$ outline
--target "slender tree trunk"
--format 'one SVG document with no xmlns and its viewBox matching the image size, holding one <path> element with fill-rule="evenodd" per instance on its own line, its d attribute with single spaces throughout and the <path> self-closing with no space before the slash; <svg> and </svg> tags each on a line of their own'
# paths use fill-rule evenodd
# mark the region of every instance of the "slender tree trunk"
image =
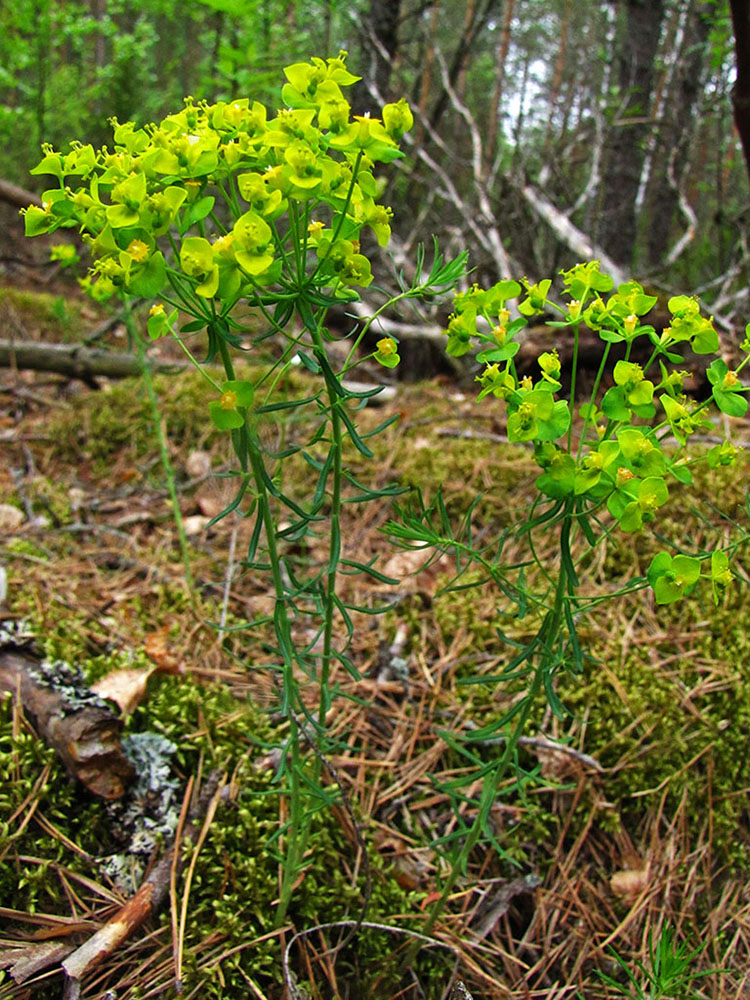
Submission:
<svg viewBox="0 0 750 1000">
<path fill-rule="evenodd" d="M 735 122 L 742 144 L 744 156 L 749 176 L 750 174 L 750 2 L 746 0 L 730 0 L 730 4 L 735 40 L 737 75 L 732 97 Z"/>
<path fill-rule="evenodd" d="M 489 174 L 493 163 L 496 151 L 501 103 L 505 73 L 505 66 L 510 44 L 512 21 L 515 4 L 515 0 L 506 0 L 499 43 L 497 49 L 495 67 L 495 84 L 491 98 L 486 142 L 485 147 L 485 177 Z"/>
<path fill-rule="evenodd" d="M 36 21 L 36 106 L 35 111 L 38 146 L 46 140 L 47 87 L 50 58 L 51 36 L 51 21 L 50 0 L 38 0 L 34 5 L 34 13 Z"/>
<path fill-rule="evenodd" d="M 625 0 L 623 33 L 618 56 L 620 90 L 622 101 L 610 130 L 603 184 L 598 241 L 617 262 L 627 268 L 631 266 L 636 240 L 635 202 L 638 190 L 644 153 L 643 146 L 651 126 L 649 119 L 654 72 L 654 60 L 657 52 L 664 12 L 664 0 Z"/>
<path fill-rule="evenodd" d="M 455 89 L 457 80 L 468 58 L 472 48 L 478 36 L 497 7 L 498 0 L 486 0 L 473 9 L 471 20 L 458 42 L 448 74 L 449 84 Z M 441 119 L 450 102 L 448 91 L 444 87 L 430 117 L 430 123 L 433 129 L 437 130 Z"/>
<path fill-rule="evenodd" d="M 369 12 L 364 19 L 362 45 L 367 64 L 363 74 L 363 81 L 354 88 L 353 103 L 359 114 L 371 106 L 371 94 L 373 90 L 385 99 L 389 96 L 388 90 L 392 68 L 398 52 L 398 32 L 401 15 L 401 0 L 371 0 Z"/>
<path fill-rule="evenodd" d="M 415 132 L 415 145 L 421 145 L 424 135 L 424 126 L 423 122 L 427 115 L 432 78 L 432 72 L 435 55 L 435 42 L 440 14 L 440 0 L 434 0 L 431 10 L 430 22 L 425 47 L 421 79 L 419 89 L 418 108 L 420 113 Z"/>
<path fill-rule="evenodd" d="M 565 4 L 560 25 L 559 42 L 551 90 L 549 98 L 549 116 L 547 124 L 545 140 L 545 154 L 549 153 L 552 141 L 553 128 L 562 85 L 567 52 L 567 46 L 569 27 L 572 9 L 572 0 L 565 0 Z"/>
<path fill-rule="evenodd" d="M 678 207 L 680 183 L 689 168 L 690 144 L 693 137 L 696 113 L 708 60 L 707 51 L 711 21 L 708 5 L 691 0 L 681 51 L 675 61 L 676 71 L 672 80 L 671 92 L 665 95 L 657 154 L 658 170 L 652 175 L 648 201 L 650 206 L 647 242 L 647 260 L 649 267 L 658 267 L 667 256 L 675 214 Z"/>
<path fill-rule="evenodd" d="M 465 98 L 468 66 L 465 60 L 461 65 L 458 72 L 455 89 L 459 100 L 464 104 Z M 466 6 L 463 29 L 464 36 L 470 31 L 474 16 L 476 5 L 476 0 L 466 0 Z"/>
</svg>

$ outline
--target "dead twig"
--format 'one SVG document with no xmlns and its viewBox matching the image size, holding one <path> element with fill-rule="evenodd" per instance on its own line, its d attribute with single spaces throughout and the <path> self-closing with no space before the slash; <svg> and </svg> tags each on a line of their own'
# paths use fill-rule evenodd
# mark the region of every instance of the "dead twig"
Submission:
<svg viewBox="0 0 750 1000">
<path fill-rule="evenodd" d="M 79 1000 L 82 978 L 105 959 L 112 956 L 120 945 L 148 918 L 156 914 L 169 894 L 174 869 L 179 870 L 180 864 L 179 856 L 175 861 L 177 838 L 136 892 L 114 916 L 82 945 L 61 963 L 66 976 L 63 1000 Z M 211 776 L 198 801 L 194 816 L 184 829 L 183 836 L 191 838 L 199 835 L 191 866 L 191 874 L 194 869 L 196 857 L 203 843 L 218 805 L 224 782 L 216 773 Z M 187 885 L 183 901 L 183 919 L 189 889 Z M 205 811 L 204 819 L 200 818 Z"/>
</svg>

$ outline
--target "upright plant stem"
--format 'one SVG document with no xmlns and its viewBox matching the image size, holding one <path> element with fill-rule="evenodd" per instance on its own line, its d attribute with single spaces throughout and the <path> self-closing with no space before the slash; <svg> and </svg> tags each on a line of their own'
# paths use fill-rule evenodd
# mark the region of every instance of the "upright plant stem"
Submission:
<svg viewBox="0 0 750 1000">
<path fill-rule="evenodd" d="M 191 567 L 187 538 L 181 513 L 174 472 L 171 462 L 162 425 L 162 418 L 142 338 L 137 324 L 133 318 L 129 304 L 124 311 L 125 324 L 129 334 L 136 346 L 137 355 L 151 410 L 153 422 L 166 482 L 172 506 L 173 516 L 178 536 L 182 561 L 186 580 L 192 600 L 195 601 L 195 590 Z"/>
<path fill-rule="evenodd" d="M 289 721 L 288 751 L 289 793 L 289 815 L 287 844 L 275 924 L 279 927 L 284 921 L 306 847 L 308 826 L 302 806 L 300 740 L 299 728 L 296 720 L 297 696 L 294 674 L 294 650 L 288 613 L 287 593 L 284 581 L 276 536 L 276 528 L 261 451 L 253 435 L 245 425 L 232 435 L 234 447 L 243 470 L 250 468 L 255 484 L 258 506 L 268 549 L 268 557 L 275 597 L 274 628 L 282 663 L 282 713 Z M 227 345 L 223 338 L 219 338 L 219 349 L 228 380 L 234 380 L 235 373 Z"/>
<path fill-rule="evenodd" d="M 340 515 L 341 511 L 342 463 L 342 438 L 341 419 L 338 408 L 343 403 L 329 388 L 330 416 L 333 460 L 332 465 L 332 484 L 328 565 L 326 575 L 326 592 L 323 640 L 319 686 L 318 728 L 322 734 L 325 726 L 325 718 L 329 705 L 329 695 L 328 688 L 333 649 L 333 623 L 335 604 L 337 572 L 340 557 L 341 541 Z M 316 758 L 318 770 L 321 762 Z"/>
<path fill-rule="evenodd" d="M 547 613 L 539 629 L 538 658 L 531 680 L 512 730 L 506 741 L 503 752 L 494 768 L 485 776 L 476 817 L 466 836 L 462 848 L 452 862 L 450 871 L 439 896 L 433 904 L 423 933 L 430 934 L 462 872 L 466 869 L 470 856 L 488 822 L 498 789 L 515 755 L 519 741 L 533 708 L 536 699 L 542 691 L 545 673 L 553 666 L 563 620 L 565 600 L 570 588 L 566 567 L 561 559 L 557 578 L 553 606 Z M 568 503 L 560 524 L 560 552 L 569 549 L 571 529 L 573 524 L 572 504 Z M 407 956 L 407 961 L 412 961 L 418 948 L 414 948 Z"/>
<path fill-rule="evenodd" d="M 340 555 L 341 536 L 340 525 L 342 475 L 342 449 L 343 439 L 340 415 L 338 411 L 342 401 L 329 386 L 332 464 L 332 484 L 328 562 L 326 579 L 323 645 L 318 683 L 319 696 L 317 726 L 319 743 L 325 730 L 326 716 L 330 702 L 329 689 L 330 668 L 333 656 L 333 632 L 337 571 Z M 276 919 L 278 927 L 283 921 L 297 875 L 305 854 L 310 831 L 312 813 L 302 808 L 300 777 L 302 764 L 299 749 L 299 729 L 292 709 L 290 713 L 290 733 L 289 742 L 291 754 L 290 807 L 290 846 L 287 855 Z M 322 770 L 322 755 L 319 751 L 314 757 L 311 780 L 315 786 L 320 782 Z M 312 336 L 317 349 L 324 351 L 319 329 Z M 287 635 L 289 655 L 292 656 L 291 637 Z M 290 683 L 294 684 L 289 663 Z M 270 561 L 273 567 L 276 560 L 272 557 Z M 284 622 L 288 625 L 284 609 Z"/>
</svg>

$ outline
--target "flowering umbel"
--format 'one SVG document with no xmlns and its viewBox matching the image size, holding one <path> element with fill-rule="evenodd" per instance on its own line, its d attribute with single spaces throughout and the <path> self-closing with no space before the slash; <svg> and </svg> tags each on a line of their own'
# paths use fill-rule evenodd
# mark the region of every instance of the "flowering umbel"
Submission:
<svg viewBox="0 0 750 1000">
<path fill-rule="evenodd" d="M 347 69 L 345 51 L 334 58 L 287 66 L 282 96 L 287 106 L 271 116 L 262 104 L 245 99 L 213 104 L 186 99 L 184 109 L 144 128 L 112 119 L 114 143 L 112 149 L 74 143 L 67 154 L 44 145 L 42 161 L 31 172 L 56 178 L 56 185 L 42 195 L 42 206 L 25 209 L 26 234 L 31 236 L 77 226 L 90 246 L 93 264 L 83 286 L 100 300 L 116 293 L 151 298 L 185 283 L 198 298 L 217 301 L 224 316 L 238 300 L 278 281 L 297 284 L 310 279 L 310 272 L 298 273 L 303 256 L 294 245 L 302 238 L 292 221 L 304 217 L 308 244 L 315 247 L 318 259 L 312 264 L 316 281 L 344 300 L 353 297 L 352 288 L 368 286 L 373 279 L 369 262 L 359 249 L 359 231 L 368 226 L 382 247 L 389 240 L 391 210 L 377 201 L 378 187 L 373 172 L 375 164 L 402 156 L 397 143 L 414 122 L 406 101 L 385 105 L 381 117 L 352 118 L 343 90 L 360 79 Z M 231 218 L 217 208 L 220 202 L 229 208 Z"/>
</svg>

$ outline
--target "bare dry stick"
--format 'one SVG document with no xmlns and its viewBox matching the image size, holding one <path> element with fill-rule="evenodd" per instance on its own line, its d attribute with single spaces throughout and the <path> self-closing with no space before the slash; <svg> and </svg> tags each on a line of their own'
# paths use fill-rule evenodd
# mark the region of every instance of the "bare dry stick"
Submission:
<svg viewBox="0 0 750 1000">
<path fill-rule="evenodd" d="M 113 917 L 89 939 L 63 961 L 62 966 L 66 976 L 63 1000 L 79 1000 L 82 977 L 107 958 L 148 918 L 157 912 L 169 893 L 174 865 L 179 870 L 179 858 L 175 861 L 177 845 L 175 841 L 136 892 Z M 199 831 L 198 816 L 188 824 L 184 832 L 185 837 L 198 836 L 183 899 L 183 923 L 180 929 L 180 943 L 184 937 L 184 923 L 189 892 L 189 880 L 192 876 L 197 858 L 218 805 L 225 778 L 219 779 L 216 774 L 209 779 L 196 807 L 197 814 L 205 808 L 206 812 Z M 209 793 L 212 797 L 206 807 L 205 799 Z"/>
<path fill-rule="evenodd" d="M 131 354 L 87 347 L 79 344 L 64 345 L 12 340 L 0 340 L 0 367 L 52 372 L 81 380 L 92 387 L 96 387 L 96 377 L 122 378 L 141 375 L 141 368 L 137 358 Z M 152 365 L 156 371 L 167 372 L 185 369 L 186 364 L 156 362 Z"/>
</svg>

